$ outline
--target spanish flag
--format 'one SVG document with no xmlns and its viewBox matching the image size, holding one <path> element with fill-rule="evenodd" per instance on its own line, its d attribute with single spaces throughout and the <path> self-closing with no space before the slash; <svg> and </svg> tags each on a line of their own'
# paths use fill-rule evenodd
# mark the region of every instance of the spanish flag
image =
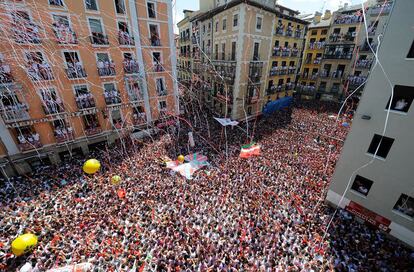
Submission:
<svg viewBox="0 0 414 272">
<path fill-rule="evenodd" d="M 253 156 L 259 156 L 260 154 L 260 146 L 253 142 L 253 143 L 246 145 L 245 145 L 241 147 L 240 158 L 249 158 Z"/>
</svg>

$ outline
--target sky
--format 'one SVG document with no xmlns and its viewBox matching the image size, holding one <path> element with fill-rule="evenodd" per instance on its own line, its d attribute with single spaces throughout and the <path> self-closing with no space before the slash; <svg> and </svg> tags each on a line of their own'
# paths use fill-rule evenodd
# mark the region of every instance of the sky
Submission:
<svg viewBox="0 0 414 272">
<path fill-rule="evenodd" d="M 363 2 L 363 0 L 278 0 L 278 4 L 285 6 L 294 10 L 298 10 L 302 13 L 314 13 L 315 11 L 319 11 L 327 9 L 334 11 L 342 4 L 349 3 L 350 5 L 359 4 Z M 183 11 L 184 9 L 195 10 L 199 10 L 199 0 L 176 0 L 172 3 L 174 4 L 173 9 L 175 31 L 177 34 L 178 30 L 176 26 L 177 23 L 184 18 Z"/>
</svg>

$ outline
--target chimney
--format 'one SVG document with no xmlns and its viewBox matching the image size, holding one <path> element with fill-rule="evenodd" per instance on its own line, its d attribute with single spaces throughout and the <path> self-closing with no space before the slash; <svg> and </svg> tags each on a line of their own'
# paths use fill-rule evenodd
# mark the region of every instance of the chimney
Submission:
<svg viewBox="0 0 414 272">
<path fill-rule="evenodd" d="M 323 17 L 323 20 L 326 20 L 330 19 L 332 15 L 330 10 L 325 10 L 325 13 Z"/>
<path fill-rule="evenodd" d="M 322 13 L 318 12 L 315 12 L 315 17 L 314 15 L 313 21 L 315 24 L 319 23 L 321 20 Z"/>
</svg>

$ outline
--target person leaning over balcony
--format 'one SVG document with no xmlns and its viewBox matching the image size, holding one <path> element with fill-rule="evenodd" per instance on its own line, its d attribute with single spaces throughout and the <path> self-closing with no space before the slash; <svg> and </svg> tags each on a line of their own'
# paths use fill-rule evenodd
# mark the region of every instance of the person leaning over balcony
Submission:
<svg viewBox="0 0 414 272">
<path fill-rule="evenodd" d="M 99 71 L 101 75 L 104 73 L 105 64 L 104 63 L 102 60 L 98 60 L 97 65 Z"/>
</svg>

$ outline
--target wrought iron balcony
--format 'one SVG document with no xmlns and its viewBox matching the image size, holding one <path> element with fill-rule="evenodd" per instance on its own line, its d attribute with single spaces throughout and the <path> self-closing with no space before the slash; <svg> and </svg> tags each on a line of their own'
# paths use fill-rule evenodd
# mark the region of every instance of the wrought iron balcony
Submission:
<svg viewBox="0 0 414 272">
<path fill-rule="evenodd" d="M 91 36 L 90 35 L 90 40 L 93 45 L 109 45 L 109 43 L 108 36 L 101 33 L 93 32 Z"/>
<path fill-rule="evenodd" d="M 0 109 L 0 112 L 4 121 L 7 122 L 13 122 L 26 120 L 30 119 L 30 116 L 28 112 L 28 108 L 26 104 L 19 103 L 11 106 L 6 106 L 2 109 Z"/>
<path fill-rule="evenodd" d="M 358 59 L 355 65 L 356 68 L 369 69 L 371 68 L 373 61 L 373 60 L 364 59 L 360 59 L 359 61 Z"/>
<path fill-rule="evenodd" d="M 120 45 L 131 46 L 135 46 L 135 42 L 134 37 L 129 36 L 129 34 L 127 35 L 120 33 L 119 32 L 118 39 Z"/>
<path fill-rule="evenodd" d="M 78 41 L 76 33 L 70 28 L 66 26 L 64 29 L 63 27 L 63 29 L 56 26 L 57 27 L 53 27 L 54 35 L 55 33 L 56 41 L 60 44 L 78 44 Z"/>
<path fill-rule="evenodd" d="M 153 46 L 161 46 L 161 40 L 157 37 L 159 36 L 154 36 L 150 38 L 149 37 L 150 45 Z"/>
<path fill-rule="evenodd" d="M 55 101 L 43 101 L 43 103 L 42 107 L 45 114 L 48 115 L 58 114 L 64 112 L 65 110 L 63 104 L 64 103 L 59 103 Z"/>
<path fill-rule="evenodd" d="M 109 91 L 105 93 L 105 101 L 106 105 L 110 105 L 119 104 L 122 102 L 118 91 L 116 91 L 117 93 L 116 95 L 112 94 L 111 95 Z M 111 92 L 113 92 L 112 90 Z"/>
<path fill-rule="evenodd" d="M 91 136 L 96 135 L 102 132 L 102 129 L 99 127 L 88 127 L 90 128 L 85 128 L 85 131 L 84 129 L 86 136 Z"/>
<path fill-rule="evenodd" d="M 95 101 L 93 97 L 91 95 L 89 96 L 83 96 L 77 97 L 75 98 L 77 106 L 79 110 L 85 109 L 92 108 L 96 107 Z"/>
<path fill-rule="evenodd" d="M 161 72 L 165 71 L 165 70 L 162 64 L 158 63 L 159 64 L 154 64 L 153 69 L 154 72 Z"/>
<path fill-rule="evenodd" d="M 102 77 L 107 76 L 114 76 L 116 75 L 116 71 L 114 67 L 107 67 L 103 68 L 97 68 L 98 74 L 98 75 Z"/>
<path fill-rule="evenodd" d="M 62 143 L 70 141 L 73 141 L 75 137 L 73 132 L 70 127 L 69 131 L 67 128 L 63 131 L 59 129 L 56 129 L 54 133 L 55 134 L 56 142 L 58 143 Z"/>
<path fill-rule="evenodd" d="M 35 149 L 42 148 L 42 144 L 41 144 L 40 140 L 27 140 L 27 142 L 18 144 L 18 148 L 23 152 L 29 151 Z M 33 138 L 33 136 L 29 136 L 28 139 L 29 137 Z"/>
<path fill-rule="evenodd" d="M 87 76 L 85 69 L 83 67 L 79 67 L 77 68 L 71 68 L 65 69 L 67 75 L 69 79 L 73 79 L 82 78 L 88 77 Z"/>
<path fill-rule="evenodd" d="M 134 60 L 133 62 L 129 61 L 124 61 L 123 67 L 124 65 L 124 70 L 125 74 L 138 74 L 139 72 L 139 63 Z"/>
</svg>

